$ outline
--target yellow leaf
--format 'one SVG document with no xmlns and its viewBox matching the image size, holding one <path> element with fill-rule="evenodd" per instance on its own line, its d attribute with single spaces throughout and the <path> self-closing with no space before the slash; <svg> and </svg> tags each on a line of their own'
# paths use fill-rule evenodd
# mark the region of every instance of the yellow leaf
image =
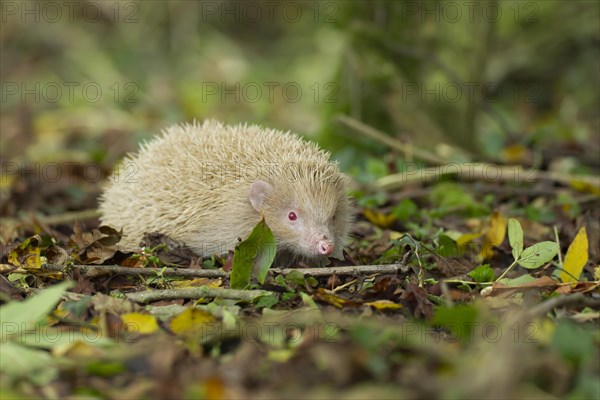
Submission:
<svg viewBox="0 0 600 400">
<path fill-rule="evenodd" d="M 190 280 L 174 281 L 170 283 L 175 287 L 182 287 L 180 288 L 191 287 L 206 286 L 214 288 L 222 287 L 222 278 L 215 279 L 205 278 L 195 278 Z"/>
<path fill-rule="evenodd" d="M 520 144 L 514 144 L 516 145 L 509 146 L 503 149 L 501 156 L 504 161 L 510 164 L 518 164 L 523 162 L 527 160 L 531 156 L 529 150 L 524 146 Z"/>
<path fill-rule="evenodd" d="M 462 249 L 465 245 L 480 237 L 482 233 L 466 233 L 457 238 L 456 241 L 457 245 Z"/>
<path fill-rule="evenodd" d="M 563 270 L 560 275 L 560 279 L 564 282 L 574 282 L 578 281 L 583 268 L 588 260 L 588 240 L 585 225 L 578 232 L 568 249 L 563 264 Z"/>
<path fill-rule="evenodd" d="M 347 300 L 321 288 L 319 288 L 313 297 L 317 300 L 325 302 L 333 306 L 338 308 L 342 308 L 352 303 L 351 301 Z"/>
<path fill-rule="evenodd" d="M 27 239 L 9 253 L 8 257 L 8 261 L 10 264 L 30 270 L 36 269 L 40 269 L 41 267 L 40 249 L 39 244 L 41 242 L 41 238 L 37 235 Z"/>
<path fill-rule="evenodd" d="M 277 362 L 284 363 L 282 362 L 287 362 L 290 358 L 294 356 L 295 353 L 293 349 L 281 349 L 277 350 L 273 350 L 268 353 L 268 359 Z"/>
<path fill-rule="evenodd" d="M 392 214 L 387 215 L 373 210 L 366 209 L 363 213 L 366 218 L 372 223 L 384 229 L 390 227 L 397 218 Z"/>
<path fill-rule="evenodd" d="M 480 255 L 484 259 L 490 259 L 493 255 L 493 247 L 498 246 L 503 242 L 506 234 L 507 226 L 507 218 L 497 211 L 492 214 L 489 222 Z"/>
<path fill-rule="evenodd" d="M 577 190 L 584 192 L 588 192 L 596 195 L 600 195 L 600 187 L 589 182 L 584 181 L 575 179 L 570 182 L 571 187 L 572 187 Z"/>
<path fill-rule="evenodd" d="M 67 356 L 70 358 L 91 359 L 99 357 L 102 355 L 102 350 L 99 348 L 89 344 L 80 340 L 75 340 L 75 341 L 56 346 L 52 350 L 52 354 L 57 357 L 62 357 Z"/>
<path fill-rule="evenodd" d="M 156 318 L 152 315 L 148 314 L 134 313 L 121 314 L 121 319 L 124 325 L 128 331 L 137 333 L 146 334 L 150 334 L 156 332 L 159 328 Z"/>
<path fill-rule="evenodd" d="M 221 379 L 216 376 L 213 376 L 204 381 L 203 385 L 204 391 L 204 396 L 201 398 L 220 400 L 230 397 L 227 395 L 225 383 Z"/>
<path fill-rule="evenodd" d="M 397 240 L 401 239 L 404 235 L 405 234 L 400 232 L 394 231 L 390 231 L 390 240 Z"/>
<path fill-rule="evenodd" d="M 371 306 L 378 310 L 394 310 L 402 308 L 402 305 L 393 302 L 388 300 L 378 300 L 376 301 L 364 303 L 366 305 Z"/>
<path fill-rule="evenodd" d="M 547 319 L 542 319 L 523 326 L 524 331 L 522 333 L 524 338 L 526 335 L 530 339 L 534 341 L 546 344 L 550 344 L 555 331 L 556 325 L 555 323 Z"/>
<path fill-rule="evenodd" d="M 203 329 L 204 325 L 215 321 L 215 318 L 208 312 L 195 308 L 188 308 L 180 314 L 172 318 L 170 325 L 171 330 L 176 334 L 184 334 L 192 332 L 196 332 Z"/>
</svg>

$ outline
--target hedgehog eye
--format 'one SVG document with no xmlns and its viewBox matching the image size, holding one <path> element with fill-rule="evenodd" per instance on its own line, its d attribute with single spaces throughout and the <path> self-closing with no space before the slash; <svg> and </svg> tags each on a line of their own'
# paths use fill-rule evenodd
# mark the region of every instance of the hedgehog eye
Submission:
<svg viewBox="0 0 600 400">
<path fill-rule="evenodd" d="M 333 215 L 332 220 L 333 221 L 335 221 L 335 215 Z"/>
<path fill-rule="evenodd" d="M 288 215 L 288 219 L 291 221 L 295 221 L 297 218 L 297 216 L 295 212 L 291 211 Z"/>
</svg>

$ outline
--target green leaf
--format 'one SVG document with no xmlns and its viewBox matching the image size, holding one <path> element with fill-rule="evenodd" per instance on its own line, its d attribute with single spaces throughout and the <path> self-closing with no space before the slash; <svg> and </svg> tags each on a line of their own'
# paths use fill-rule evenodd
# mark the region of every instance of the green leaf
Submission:
<svg viewBox="0 0 600 400">
<path fill-rule="evenodd" d="M 287 290 L 291 290 L 291 289 L 288 285 L 286 280 L 283 275 L 277 275 L 275 278 L 275 283 L 280 286 L 286 289 Z"/>
<path fill-rule="evenodd" d="M 285 280 L 289 283 L 293 283 L 297 285 L 304 285 L 305 281 L 305 277 L 303 273 L 297 270 L 293 270 L 285 275 Z"/>
<path fill-rule="evenodd" d="M 444 257 L 457 257 L 459 254 L 458 246 L 455 240 L 445 234 L 440 234 L 438 239 L 439 247 L 434 251 L 438 254 Z"/>
<path fill-rule="evenodd" d="M 538 243 L 527 248 L 522 252 L 518 262 L 523 267 L 529 269 L 534 269 L 538 268 L 554 258 L 558 253 L 559 249 L 557 243 L 550 241 L 546 241 Z"/>
<path fill-rule="evenodd" d="M 590 359 L 594 353 L 594 344 L 593 333 L 567 320 L 560 320 L 557 326 L 552 339 L 551 347 L 556 350 L 566 359 L 576 363 L 582 363 Z"/>
<path fill-rule="evenodd" d="M 108 378 L 119 374 L 124 372 L 126 369 L 122 362 L 116 361 L 94 360 L 85 366 L 87 373 L 94 375 Z"/>
<path fill-rule="evenodd" d="M 272 295 L 268 295 L 259 297 L 257 302 L 256 303 L 256 307 L 259 308 L 270 308 L 277 304 L 279 300 L 277 295 L 273 294 Z"/>
<path fill-rule="evenodd" d="M 416 204 L 410 199 L 407 198 L 402 200 L 402 201 L 392 208 L 391 213 L 402 222 L 406 221 L 413 216 L 417 214 L 418 208 Z"/>
<path fill-rule="evenodd" d="M 505 278 L 499 280 L 498 282 L 505 285 L 510 286 L 517 286 L 529 283 L 535 281 L 535 278 L 528 274 L 525 274 L 513 279 Z"/>
<path fill-rule="evenodd" d="M 435 326 L 440 326 L 446 328 L 455 336 L 464 342 L 468 342 L 473 339 L 472 337 L 474 325 L 478 315 L 477 309 L 473 306 L 464 306 L 460 305 L 452 308 L 449 308 L 444 306 L 440 307 L 436 310 L 431 322 Z"/>
<path fill-rule="evenodd" d="M 492 268 L 488 264 L 484 264 L 474 269 L 467 274 L 476 282 L 490 282 L 494 280 L 494 272 Z"/>
<path fill-rule="evenodd" d="M 254 271 L 260 283 L 264 283 L 268 270 L 272 264 L 275 257 L 276 249 L 276 243 L 272 232 L 262 218 L 246 239 L 237 245 L 234 252 L 233 268 L 231 274 L 231 288 L 238 289 L 246 289 L 250 284 L 251 276 Z"/>
<path fill-rule="evenodd" d="M 4 343 L 7 337 L 11 335 L 17 335 L 27 330 L 33 329 L 35 324 L 44 318 L 56 305 L 67 288 L 71 286 L 71 282 L 64 282 L 45 289 L 24 301 L 20 302 L 12 302 L 0 308 L 0 324 L 2 327 L 1 331 L 2 342 Z"/>
<path fill-rule="evenodd" d="M 509 242 L 512 249 L 512 253 L 514 260 L 518 260 L 518 259 L 523 251 L 524 241 L 523 231 L 521 225 L 517 219 L 510 218 L 508 222 L 508 232 Z"/>
<path fill-rule="evenodd" d="M 24 332 L 19 335 L 19 344 L 21 344 L 42 349 L 53 349 L 72 346 L 74 342 L 78 341 L 92 346 L 101 347 L 109 347 L 115 344 L 110 338 L 101 336 L 95 333 L 89 332 L 84 333 L 75 331 L 67 332 L 59 328 L 49 327 L 45 327 L 40 330 Z"/>
<path fill-rule="evenodd" d="M 58 370 L 49 353 L 45 351 L 36 349 L 31 349 L 14 342 L 9 341 L 2 343 L 2 352 L 0 358 L 0 370 L 5 374 L 14 378 L 24 378 L 39 385 L 44 385 L 55 379 L 58 374 Z"/>
<path fill-rule="evenodd" d="M 318 310 L 318 307 L 313 298 L 309 295 L 303 292 L 300 293 L 304 306 L 310 309 L 317 310 Z"/>
</svg>

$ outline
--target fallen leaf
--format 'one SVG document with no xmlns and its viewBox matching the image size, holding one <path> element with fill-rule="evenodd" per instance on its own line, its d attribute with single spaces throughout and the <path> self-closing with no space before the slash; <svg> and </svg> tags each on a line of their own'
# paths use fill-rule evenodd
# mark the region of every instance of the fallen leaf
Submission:
<svg viewBox="0 0 600 400">
<path fill-rule="evenodd" d="M 531 153 L 528 148 L 520 144 L 515 144 L 504 148 L 501 153 L 501 157 L 506 163 L 511 164 L 523 164 L 527 162 L 531 157 Z"/>
<path fill-rule="evenodd" d="M 425 316 L 426 319 L 430 319 L 433 314 L 433 304 L 427 297 L 428 293 L 421 287 L 420 287 L 415 283 L 411 282 L 406 285 L 406 289 L 402 292 L 401 298 L 415 304 L 414 305 L 413 310 L 413 316 L 418 317 L 421 315 Z"/>
<path fill-rule="evenodd" d="M 538 278 L 531 281 L 520 284 L 514 285 L 507 285 L 503 283 L 497 282 L 492 283 L 492 293 L 490 293 L 490 296 L 501 294 L 505 294 L 508 292 L 507 296 L 516 292 L 531 289 L 542 288 L 546 288 L 550 287 L 553 288 L 558 286 L 558 282 L 547 276 L 542 277 Z"/>
<path fill-rule="evenodd" d="M 208 312 L 195 308 L 189 308 L 178 315 L 172 318 L 169 325 L 174 334 L 187 334 L 199 331 L 203 329 L 205 324 L 211 323 L 215 322 L 215 318 Z"/>
<path fill-rule="evenodd" d="M 570 245 L 565 256 L 563 264 L 563 270 L 560 275 L 560 279 L 565 283 L 578 281 L 584 266 L 588 260 L 588 240 L 585 226 L 582 226 Z"/>
<path fill-rule="evenodd" d="M 187 267 L 198 257 L 184 242 L 173 239 L 168 236 L 158 232 L 151 232 L 149 233 L 145 233 L 140 243 L 140 246 L 152 249 L 152 254 L 158 257 L 160 261 L 166 264 L 170 264 L 179 265 Z"/>
<path fill-rule="evenodd" d="M 493 248 L 501 245 L 506 235 L 507 225 L 507 219 L 500 212 L 496 211 L 492 215 L 488 224 L 484 238 L 484 240 L 480 254 L 483 259 L 489 259 L 494 255 Z"/>
<path fill-rule="evenodd" d="M 363 303 L 376 309 L 381 311 L 386 310 L 395 310 L 399 309 L 403 307 L 401 304 L 398 304 L 388 300 L 379 300 L 371 302 Z"/>
<path fill-rule="evenodd" d="M 144 334 L 150 334 L 160 330 L 155 316 L 149 314 L 133 313 L 121 314 L 121 319 L 125 328 L 129 332 Z"/>
<path fill-rule="evenodd" d="M 40 246 L 42 239 L 38 234 L 25 240 L 11 251 L 8 256 L 8 263 L 9 263 L 15 266 L 30 270 L 41 269 Z"/>
<path fill-rule="evenodd" d="M 376 211 L 369 209 L 363 210 L 363 215 L 372 223 L 384 229 L 388 228 L 396 221 L 397 217 L 392 214 L 386 214 Z"/>
<path fill-rule="evenodd" d="M 121 232 L 107 226 L 101 226 L 97 229 L 94 229 L 90 232 L 84 232 L 84 226 L 77 220 L 74 225 L 73 232 L 70 239 L 75 246 L 75 252 L 74 257 L 83 263 L 90 264 L 101 264 L 113 257 L 118 250 L 116 245 L 120 240 L 122 235 Z"/>
<path fill-rule="evenodd" d="M 359 305 L 358 303 L 341 297 L 329 292 L 322 288 L 319 288 L 313 296 L 315 300 L 320 300 L 318 301 L 324 302 L 338 308 L 349 307 L 355 307 Z"/>
</svg>

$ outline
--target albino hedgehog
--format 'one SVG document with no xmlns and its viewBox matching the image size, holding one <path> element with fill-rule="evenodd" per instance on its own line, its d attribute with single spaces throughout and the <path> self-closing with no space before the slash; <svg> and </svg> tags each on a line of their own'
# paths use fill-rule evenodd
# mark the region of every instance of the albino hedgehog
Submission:
<svg viewBox="0 0 600 400">
<path fill-rule="evenodd" d="M 343 259 L 342 251 L 347 239 L 351 223 L 351 206 L 346 194 L 348 178 L 340 172 L 337 164 L 329 161 L 329 153 L 293 134 L 254 125 L 227 126 L 212 119 L 204 122 L 171 126 L 160 136 L 142 145 L 138 155 L 129 155 L 113 176 L 100 199 L 101 223 L 123 229 L 122 245 L 129 248 L 137 247 L 145 232 L 158 231 L 183 242 L 200 256 L 223 254 L 234 248 L 240 238 L 245 238 L 263 216 L 276 238 L 278 263 L 290 264 L 299 261 L 322 264 L 327 256 Z"/>
</svg>

